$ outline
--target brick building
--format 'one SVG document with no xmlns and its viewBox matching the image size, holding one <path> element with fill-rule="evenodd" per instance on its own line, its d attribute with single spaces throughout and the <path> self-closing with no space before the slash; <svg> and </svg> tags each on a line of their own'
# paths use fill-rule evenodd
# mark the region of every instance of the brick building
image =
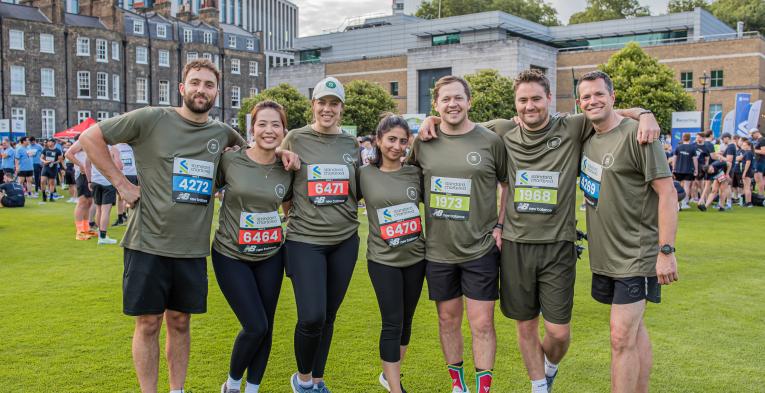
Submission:
<svg viewBox="0 0 765 393">
<path fill-rule="evenodd" d="M 78 123 L 88 117 L 101 120 L 145 106 L 180 106 L 181 100 L 178 87 L 184 63 L 195 58 L 209 58 L 219 66 L 221 73 L 219 97 L 211 113 L 211 117 L 234 125 L 242 100 L 265 87 L 265 57 L 260 36 L 230 25 L 219 25 L 217 9 L 202 9 L 197 17 L 188 12 L 179 12 L 177 17 L 170 17 L 170 3 L 161 1 L 138 13 L 119 8 L 114 0 L 80 0 L 78 14 L 66 14 L 62 0 L 30 0 L 23 4 L 0 3 L 0 69 L 2 85 L 0 89 L 0 118 L 12 120 L 13 128 L 24 128 L 28 135 L 45 137 Z"/>
</svg>

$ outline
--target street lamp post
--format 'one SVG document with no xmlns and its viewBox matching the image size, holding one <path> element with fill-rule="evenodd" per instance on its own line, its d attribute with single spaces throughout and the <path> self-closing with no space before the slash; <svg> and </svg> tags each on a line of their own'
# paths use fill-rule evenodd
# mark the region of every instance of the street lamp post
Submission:
<svg viewBox="0 0 765 393">
<path fill-rule="evenodd" d="M 705 123 L 705 115 L 706 107 L 705 98 L 707 91 L 706 86 L 710 78 L 705 71 L 704 71 L 702 76 L 699 77 L 699 81 L 701 85 L 702 100 L 702 104 L 701 123 L 702 132 L 706 130 Z"/>
</svg>

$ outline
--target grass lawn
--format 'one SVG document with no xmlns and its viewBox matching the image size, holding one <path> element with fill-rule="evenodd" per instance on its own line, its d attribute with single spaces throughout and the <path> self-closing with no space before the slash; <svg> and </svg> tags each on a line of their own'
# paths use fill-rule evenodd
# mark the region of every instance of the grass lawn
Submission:
<svg viewBox="0 0 765 393">
<path fill-rule="evenodd" d="M 75 242 L 71 205 L 62 201 L 40 205 L 32 199 L 24 209 L 0 209 L 0 316 L 0 392 L 137 392 L 138 388 L 130 353 L 133 320 L 121 313 L 122 250 L 116 246 L 96 246 L 96 240 Z M 680 213 L 680 234 L 677 243 L 681 281 L 663 289 L 663 304 L 649 306 L 646 318 L 654 348 L 653 392 L 765 392 L 765 302 L 765 257 L 762 234 L 765 229 L 765 208 L 737 209 L 727 213 L 688 211 Z M 326 374 L 328 386 L 338 393 L 383 392 L 376 379 L 379 373 L 378 340 L 380 319 L 375 298 L 366 270 L 364 240 L 356 271 L 336 323 L 335 334 Z M 556 392 L 605 392 L 609 390 L 609 368 L 608 307 L 595 302 L 589 295 L 590 274 L 586 256 L 579 265 L 573 324 L 573 342 L 556 381 Z M 209 312 L 192 318 L 192 351 L 186 388 L 196 393 L 217 392 L 227 373 L 230 350 L 239 325 L 220 292 L 209 263 Z M 414 322 L 412 342 L 403 368 L 405 387 L 411 392 L 447 392 L 450 384 L 439 346 L 435 308 L 424 291 Z M 289 393 L 288 378 L 295 369 L 292 341 L 296 313 L 290 281 L 285 279 L 278 309 L 273 349 L 261 392 Z M 498 347 L 494 392 L 529 392 L 529 383 L 517 349 L 514 323 L 497 310 Z M 468 330 L 464 323 L 467 374 L 472 388 L 473 377 Z M 160 366 L 160 392 L 168 390 L 165 360 Z M 366 221 L 362 215 L 361 239 L 367 238 Z M 122 238 L 123 227 L 110 231 L 111 237 Z"/>
</svg>

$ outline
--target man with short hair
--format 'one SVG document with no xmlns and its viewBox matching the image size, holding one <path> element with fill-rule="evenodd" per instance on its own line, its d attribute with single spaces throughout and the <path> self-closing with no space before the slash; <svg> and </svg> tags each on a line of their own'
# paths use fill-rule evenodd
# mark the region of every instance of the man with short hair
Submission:
<svg viewBox="0 0 765 393">
<path fill-rule="evenodd" d="M 56 179 L 58 175 L 58 166 L 62 161 L 62 154 L 60 150 L 55 148 L 54 140 L 50 139 L 46 141 L 46 146 L 41 153 L 40 159 L 43 167 L 41 174 L 41 180 L 43 189 L 42 191 L 43 203 L 50 199 L 50 202 L 55 202 L 56 198 Z"/>
<path fill-rule="evenodd" d="M 647 392 L 652 364 L 651 346 L 644 318 L 646 300 L 658 303 L 660 299 L 660 285 L 670 284 L 678 279 L 674 248 L 678 213 L 677 196 L 669 167 L 660 144 L 641 145 L 634 141 L 639 124 L 618 114 L 613 109 L 615 99 L 611 77 L 600 71 L 592 71 L 581 77 L 578 87 L 579 97 L 577 101 L 584 114 L 593 124 L 596 134 L 585 142 L 581 161 L 580 186 L 587 202 L 587 221 L 590 265 L 593 273 L 592 284 L 592 296 L 599 302 L 611 305 L 611 392 Z"/>
<path fill-rule="evenodd" d="M 0 186 L 0 207 L 23 207 L 25 204 L 25 199 L 23 187 L 18 183 L 13 181 L 13 174 L 9 172 L 3 172 L 2 178 L 3 182 Z"/>
<path fill-rule="evenodd" d="M 19 184 L 25 187 L 25 195 L 32 196 L 34 180 L 33 157 L 35 153 L 29 146 L 30 145 L 28 137 L 21 137 L 16 148 L 16 170 Z"/>
<path fill-rule="evenodd" d="M 246 147 L 246 142 L 238 133 L 223 123 L 210 119 L 209 114 L 218 93 L 220 74 L 216 66 L 209 60 L 199 59 L 186 63 L 178 88 L 182 99 L 182 107 L 146 107 L 101 122 L 85 131 L 79 140 L 92 163 L 116 189 L 134 211 L 129 217 L 127 230 L 122 242 L 124 248 L 123 313 L 137 317 L 133 342 L 133 359 L 142 393 L 153 393 L 157 391 L 159 356 L 159 333 L 164 319 L 167 325 L 166 349 L 171 393 L 183 393 L 190 351 L 190 314 L 206 312 L 207 282 L 206 258 L 210 249 L 210 230 L 214 207 L 213 188 L 220 158 L 225 148 L 233 146 Z M 133 185 L 112 161 L 107 144 L 128 143 L 133 149 L 135 157 L 145 170 L 139 169 L 140 186 Z M 291 168 L 298 165 L 293 154 L 282 154 L 282 161 Z"/>
<path fill-rule="evenodd" d="M 691 183 L 698 172 L 698 159 L 695 146 L 691 145 L 691 136 L 689 132 L 682 135 L 681 143 L 675 149 L 673 154 L 675 179 L 681 183 L 683 188 L 689 192 L 691 189 Z M 687 209 L 691 207 L 688 204 L 688 194 L 681 204 L 681 209 Z"/>
<path fill-rule="evenodd" d="M 711 182 L 706 173 L 702 169 L 711 163 L 711 155 L 714 151 L 714 145 L 705 139 L 706 132 L 701 132 L 696 134 L 696 146 L 698 169 L 696 177 L 697 186 L 696 189 L 699 195 L 696 201 L 697 205 L 704 202 L 711 186 Z"/>
</svg>

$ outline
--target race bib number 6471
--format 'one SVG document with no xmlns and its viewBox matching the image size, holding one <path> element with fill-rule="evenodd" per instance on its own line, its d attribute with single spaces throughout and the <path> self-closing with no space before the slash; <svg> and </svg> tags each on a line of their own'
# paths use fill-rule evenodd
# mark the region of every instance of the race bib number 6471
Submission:
<svg viewBox="0 0 765 393">
<path fill-rule="evenodd" d="M 350 171 L 346 165 L 332 164 L 313 164 L 307 166 L 307 175 L 308 195 L 310 202 L 317 206 L 341 204 L 347 201 L 349 193 L 349 187 Z"/>
</svg>

